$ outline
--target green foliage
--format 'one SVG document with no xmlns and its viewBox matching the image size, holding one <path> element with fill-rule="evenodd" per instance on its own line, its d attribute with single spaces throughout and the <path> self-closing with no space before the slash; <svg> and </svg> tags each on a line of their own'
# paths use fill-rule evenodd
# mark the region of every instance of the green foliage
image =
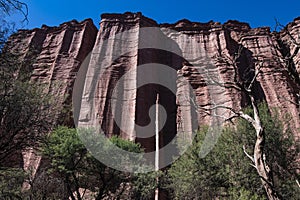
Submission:
<svg viewBox="0 0 300 200">
<path fill-rule="evenodd" d="M 8 52 L 0 54 L 0 135 L 0 166 L 6 163 L 5 160 L 9 159 L 9 157 L 13 156 L 19 151 L 29 146 L 34 146 L 41 135 L 47 133 L 52 127 L 55 117 L 55 104 L 51 96 L 44 93 L 45 86 L 37 83 L 33 83 L 29 81 L 30 75 L 30 63 L 25 63 L 18 60 L 19 56 Z"/>
<path fill-rule="evenodd" d="M 247 151 L 251 156 L 256 138 L 255 132 L 250 124 L 243 120 L 238 120 L 236 127 L 229 127 L 224 129 L 222 134 L 213 150 L 204 158 L 200 158 L 199 153 L 207 128 L 202 128 L 196 136 L 192 146 L 188 150 L 180 159 L 173 164 L 168 173 L 170 184 L 167 186 L 173 191 L 175 199 L 215 199 L 219 198 L 224 199 L 265 199 L 265 193 L 255 168 L 251 164 L 251 160 L 243 153 L 243 145 L 245 145 Z M 261 119 L 265 129 L 266 135 L 266 145 L 265 152 L 268 160 L 268 164 L 271 166 L 273 173 L 273 179 L 277 190 L 283 199 L 298 199 L 299 193 L 295 180 L 299 175 L 295 172 L 299 163 L 295 160 L 299 154 L 298 144 L 294 139 L 289 130 L 284 131 L 283 126 L 276 116 L 272 118 L 265 103 L 259 106 Z M 244 112 L 251 113 L 250 108 Z"/>
<path fill-rule="evenodd" d="M 131 152 L 137 153 L 141 153 L 142 151 L 141 145 L 127 140 L 125 140 L 117 136 L 112 136 L 110 139 L 111 142 L 118 147 L 126 151 Z"/>
<path fill-rule="evenodd" d="M 261 197 L 257 194 L 250 193 L 252 192 L 248 190 L 243 188 L 238 188 L 238 189 L 234 187 L 232 188 L 228 191 L 230 199 L 236 200 L 234 199 L 243 200 L 257 200 L 266 199 L 262 197 Z"/>
<path fill-rule="evenodd" d="M 133 199 L 153 199 L 156 188 L 163 188 L 162 183 L 164 180 L 165 175 L 163 171 L 159 171 L 155 172 L 156 171 L 153 172 L 143 173 L 136 175 L 134 180 L 133 182 L 133 186 L 135 198 Z"/>
<path fill-rule="evenodd" d="M 130 183 L 134 177 L 132 174 L 121 172 L 106 166 L 91 155 L 86 149 L 79 137 L 77 130 L 65 127 L 59 127 L 53 131 L 45 141 L 42 150 L 43 155 L 47 157 L 50 161 L 51 165 L 49 169 L 50 173 L 59 173 L 67 183 L 69 192 L 69 196 L 73 196 L 72 191 L 77 191 L 76 198 L 81 198 L 79 194 L 79 189 L 82 188 L 88 189 L 94 193 L 96 199 L 101 199 L 110 194 L 110 193 L 121 196 L 129 187 L 127 183 Z M 139 144 L 135 144 L 134 142 L 124 140 L 115 136 L 110 139 L 112 143 L 125 150 L 138 153 L 142 151 Z M 97 145 L 102 144 L 101 141 L 92 140 Z M 104 151 L 109 150 L 109 146 L 103 146 Z"/>
<path fill-rule="evenodd" d="M 230 159 L 225 152 L 224 145 L 220 146 L 221 142 L 219 141 L 217 145 L 206 157 L 200 159 L 199 153 L 201 148 L 202 142 L 207 131 L 207 128 L 202 128 L 199 132 L 195 137 L 194 142 L 190 149 L 188 149 L 186 153 L 174 163 L 167 173 L 171 181 L 169 186 L 174 192 L 174 197 L 177 199 L 203 199 L 207 198 L 212 199 L 218 197 L 223 196 L 225 189 L 229 187 L 230 183 L 226 174 L 228 174 L 230 170 L 230 166 L 227 164 Z M 224 134 L 221 137 L 223 138 Z"/>
<path fill-rule="evenodd" d="M 268 108 L 266 103 L 260 103 L 259 106 L 259 114 L 266 133 L 265 140 L 265 144 L 264 151 L 267 161 L 268 166 L 271 168 L 273 182 L 276 190 L 282 199 L 299 199 L 300 191 L 296 184 L 296 180 L 300 178 L 299 174 L 296 170 L 300 169 L 300 163 L 297 161 L 299 157 L 300 147 L 299 140 L 296 140 L 293 135 L 289 126 L 289 116 L 284 116 L 283 122 L 280 121 L 275 107 L 272 111 L 273 117 L 270 116 L 270 112 Z M 247 122 L 243 121 L 239 121 L 238 130 L 241 130 L 241 133 L 247 136 L 248 144 L 250 150 L 253 149 L 255 139 L 255 135 L 252 131 L 249 135 L 249 130 L 253 131 L 253 128 Z M 246 112 L 251 113 L 251 109 L 247 109 Z"/>
<path fill-rule="evenodd" d="M 21 191 L 22 185 L 24 181 L 26 176 L 25 172 L 21 169 L 15 168 L 0 168 L 0 199 L 4 198 L 5 199 L 22 199 L 21 196 L 22 196 Z"/>
<path fill-rule="evenodd" d="M 48 140 L 44 144 L 43 150 L 43 154 L 51 159 L 51 167 L 59 172 L 66 173 L 71 173 L 74 168 L 83 157 L 86 153 L 86 149 L 78 137 L 76 129 L 72 129 L 65 127 L 59 127 L 51 133 Z"/>
</svg>

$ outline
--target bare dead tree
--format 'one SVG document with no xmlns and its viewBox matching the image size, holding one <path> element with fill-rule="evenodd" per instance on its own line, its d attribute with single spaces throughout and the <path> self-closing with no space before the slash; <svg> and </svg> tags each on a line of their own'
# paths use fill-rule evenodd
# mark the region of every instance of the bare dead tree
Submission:
<svg viewBox="0 0 300 200">
<path fill-rule="evenodd" d="M 246 156 L 251 160 L 253 166 L 256 170 L 260 178 L 267 195 L 270 200 L 278 200 L 280 199 L 275 189 L 271 174 L 271 169 L 268 165 L 266 157 L 264 150 L 265 144 L 265 131 L 261 119 L 259 112 L 257 103 L 254 96 L 253 89 L 258 77 L 266 63 L 271 62 L 265 58 L 257 56 L 254 60 L 254 68 L 249 68 L 246 72 L 247 74 L 244 79 L 240 78 L 238 63 L 243 51 L 243 47 L 241 45 L 237 53 L 233 57 L 222 54 L 215 57 L 216 61 L 219 63 L 225 64 L 229 69 L 233 71 L 233 75 L 232 80 L 222 82 L 211 77 L 208 72 L 205 77 L 210 80 L 206 82 L 225 88 L 229 88 L 237 90 L 243 93 L 248 97 L 253 111 L 252 116 L 246 113 L 241 109 L 237 109 L 223 105 L 211 105 L 210 107 L 198 105 L 196 110 L 203 111 L 210 115 L 214 115 L 214 117 L 220 117 L 224 118 L 224 116 L 215 115 L 214 110 L 219 109 L 224 109 L 230 111 L 230 116 L 226 117 L 225 121 L 231 121 L 236 118 L 241 118 L 245 120 L 251 124 L 255 130 L 256 135 L 256 139 L 255 144 L 252 155 L 248 154 L 244 146 L 244 151 Z M 196 105 L 195 103 L 192 104 Z"/>
<path fill-rule="evenodd" d="M 0 53 L 4 46 L 9 36 L 13 33 L 20 27 L 21 27 L 28 22 L 28 8 L 27 4 L 17 0 L 0 0 Z M 15 17 L 10 17 L 14 15 L 17 14 L 18 18 L 20 17 L 20 21 Z"/>
<path fill-rule="evenodd" d="M 28 7 L 26 3 L 16 0 L 0 0 L 0 11 L 1 9 L 3 13 L 7 15 L 11 15 L 12 13 L 16 11 L 21 13 L 23 17 L 23 22 L 28 21 Z"/>
</svg>

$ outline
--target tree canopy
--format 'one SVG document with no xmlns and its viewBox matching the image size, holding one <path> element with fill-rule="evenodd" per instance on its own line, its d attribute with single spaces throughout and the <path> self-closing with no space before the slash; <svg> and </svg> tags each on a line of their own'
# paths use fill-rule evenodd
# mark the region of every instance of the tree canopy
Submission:
<svg viewBox="0 0 300 200">
<path fill-rule="evenodd" d="M 180 159 L 173 164 L 168 172 L 170 182 L 168 186 L 173 192 L 175 199 L 215 199 L 219 198 L 224 199 L 268 199 L 263 188 L 259 177 L 249 158 L 245 154 L 245 150 L 251 155 L 255 140 L 255 130 L 246 120 L 239 119 L 236 127 L 228 127 L 224 129 L 222 134 L 213 150 L 205 158 L 200 158 L 199 153 L 207 128 L 202 128 L 196 136 L 195 140 L 192 146 Z M 259 108 L 261 118 L 265 126 L 266 136 L 266 141 L 265 150 L 267 162 L 272 169 L 272 178 L 275 189 L 282 199 L 298 199 L 300 193 L 296 181 L 299 176 L 296 171 L 300 169 L 297 160 L 299 156 L 299 144 L 294 138 L 289 129 L 284 127 L 277 117 L 272 118 L 266 104 L 260 104 Z M 251 113 L 251 109 L 246 109 L 244 113 Z"/>
<path fill-rule="evenodd" d="M 81 191 L 82 188 L 91 191 L 93 194 L 95 199 L 102 199 L 112 194 L 121 197 L 125 192 L 128 198 L 131 194 L 128 194 L 128 188 L 130 188 L 131 181 L 134 179 L 134 175 L 129 173 L 121 172 L 106 166 L 91 155 L 91 154 L 85 147 L 79 137 L 76 129 L 64 127 L 59 127 L 51 133 L 44 143 L 42 150 L 43 155 L 50 160 L 50 165 L 49 170 L 53 173 L 58 173 L 65 181 L 68 194 L 72 199 L 82 199 L 84 195 Z M 120 138 L 115 136 L 109 139 L 112 143 L 125 150 L 138 153 L 142 151 L 140 145 Z M 126 160 L 120 160 L 120 162 L 126 162 Z"/>
</svg>

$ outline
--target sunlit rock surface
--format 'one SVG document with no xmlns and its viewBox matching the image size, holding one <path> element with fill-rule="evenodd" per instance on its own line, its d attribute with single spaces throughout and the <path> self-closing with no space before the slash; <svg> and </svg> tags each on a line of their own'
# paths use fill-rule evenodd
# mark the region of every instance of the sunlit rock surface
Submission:
<svg viewBox="0 0 300 200">
<path fill-rule="evenodd" d="M 12 51 L 18 52 L 21 58 L 33 60 L 32 71 L 32 80 L 41 81 L 49 85 L 47 92 L 53 93 L 62 107 L 72 106 L 71 96 L 74 92 L 73 101 L 75 122 L 65 116 L 67 120 L 57 120 L 61 124 L 87 126 L 98 125 L 107 136 L 118 135 L 124 138 L 140 142 L 147 151 L 153 151 L 155 147 L 154 133 L 155 127 L 152 118 L 155 114 L 154 110 L 149 109 L 155 104 L 158 93 L 160 103 L 165 109 L 167 115 L 165 124 L 160 124 L 160 142 L 161 147 L 170 142 L 176 134 L 181 133 L 189 138 L 199 126 L 217 124 L 230 115 L 229 110 L 219 109 L 215 111 L 205 111 L 199 107 L 212 108 L 219 104 L 237 109 L 248 106 L 248 99 L 244 94 L 232 88 L 224 88 L 211 85 L 212 81 L 221 83 L 233 81 L 234 72 L 228 63 L 219 57 L 234 59 L 238 55 L 236 62 L 238 69 L 237 79 L 247 79 L 247 73 L 253 73 L 255 68 L 254 59 L 260 63 L 262 73 L 260 73 L 254 86 L 254 95 L 258 101 L 265 100 L 271 109 L 276 107 L 280 117 L 290 116 L 291 127 L 295 135 L 299 137 L 299 87 L 300 57 L 299 48 L 300 18 L 296 19 L 285 27 L 291 33 L 277 32 L 271 32 L 268 27 L 252 28 L 246 23 L 235 21 L 229 21 L 223 24 L 211 21 L 206 23 L 191 22 L 185 19 L 173 24 L 160 24 L 144 16 L 140 13 L 126 13 L 122 14 L 103 14 L 99 32 L 90 19 L 80 22 L 73 21 L 62 24 L 58 27 L 50 27 L 44 26 L 40 29 L 22 30 L 10 37 L 8 45 L 12 47 Z M 162 79 L 166 80 L 173 91 L 157 84 L 150 84 L 139 87 L 147 76 L 158 82 Z M 169 66 L 175 73 L 162 74 L 155 64 Z M 25 163 L 33 160 L 25 156 Z M 145 66 L 149 69 L 144 71 L 140 66 Z M 140 128 L 147 125 L 147 131 Z M 143 133 L 152 136 L 144 138 Z M 219 120 L 211 116 L 221 116 Z M 78 81 L 74 87 L 76 77 Z"/>
</svg>

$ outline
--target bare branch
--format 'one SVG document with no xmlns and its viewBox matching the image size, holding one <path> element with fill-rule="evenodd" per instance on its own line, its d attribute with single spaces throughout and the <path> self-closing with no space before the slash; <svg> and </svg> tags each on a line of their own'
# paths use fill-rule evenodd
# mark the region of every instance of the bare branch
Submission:
<svg viewBox="0 0 300 200">
<path fill-rule="evenodd" d="M 300 106 L 300 102 L 299 104 L 300 99 L 300 95 L 298 93 L 297 96 L 298 100 L 299 98 L 298 103 L 295 102 L 291 100 L 284 97 L 279 97 L 280 99 L 284 99 L 284 100 L 289 102 L 297 106 Z"/>
<path fill-rule="evenodd" d="M 300 188 L 300 184 L 298 180 L 296 180 L 296 182 L 299 188 Z"/>
<path fill-rule="evenodd" d="M 251 90 L 253 86 L 253 85 L 256 80 L 258 76 L 261 71 L 261 69 L 263 66 L 263 61 L 261 61 L 258 65 L 258 67 L 255 66 L 255 74 L 250 83 L 248 87 L 246 88 L 247 92 L 251 92 Z"/>
<path fill-rule="evenodd" d="M 243 145 L 243 150 L 246 156 L 254 163 L 255 163 L 254 160 L 254 158 L 248 154 L 246 150 L 245 145 Z M 256 167 L 255 166 L 255 168 L 256 168 Z"/>
<path fill-rule="evenodd" d="M 287 26 L 282 25 L 277 19 L 275 19 L 276 23 L 275 29 L 277 29 L 277 27 L 282 28 L 282 29 L 288 36 L 291 40 L 293 44 L 297 46 L 298 47 L 300 47 L 300 43 L 298 43 L 294 37 L 290 32 L 287 27 Z"/>
<path fill-rule="evenodd" d="M 238 65 L 239 58 L 241 57 L 243 49 L 241 45 L 236 54 L 234 54 L 233 58 L 226 55 L 220 55 L 216 56 L 217 62 L 226 64 L 228 67 L 234 71 L 234 80 L 231 82 L 221 82 L 217 80 L 206 70 L 206 75 L 211 82 L 212 83 L 208 82 L 208 84 L 215 84 L 221 87 L 226 88 L 234 88 L 245 93 L 250 99 L 251 106 L 253 110 L 253 117 L 243 112 L 242 109 L 235 109 L 231 107 L 223 105 L 219 105 L 213 102 L 209 105 L 198 105 L 192 100 L 193 104 L 196 108 L 205 112 L 213 116 L 225 118 L 225 121 L 232 121 L 233 118 L 239 117 L 247 121 L 255 129 L 256 135 L 255 145 L 253 151 L 253 156 L 249 156 L 244 145 L 243 148 L 245 155 L 252 161 L 251 166 L 255 167 L 257 172 L 261 179 L 264 188 L 269 198 L 275 200 L 279 199 L 276 192 L 272 181 L 270 169 L 267 164 L 264 152 L 265 134 L 255 99 L 252 93 L 253 87 L 267 59 L 258 55 L 256 59 L 253 59 L 254 65 L 254 70 L 252 66 L 248 66 L 248 70 L 249 74 L 243 74 L 247 76 L 245 80 L 239 76 Z M 231 112 L 232 115 L 226 120 L 226 115 L 221 115 L 216 112 L 217 109 L 225 109 Z"/>
<path fill-rule="evenodd" d="M 234 58 L 230 58 L 232 57 L 225 55 L 227 54 L 223 54 L 220 56 L 216 56 L 217 61 L 221 63 L 223 63 L 227 65 L 227 67 L 232 67 L 230 68 L 234 71 L 234 75 L 233 82 L 226 82 L 222 83 L 217 81 L 213 81 L 217 84 L 222 87 L 227 88 L 232 88 L 237 90 L 240 91 L 242 90 L 242 85 L 238 79 L 238 68 L 237 63 L 243 49 L 243 46 L 240 46 L 237 53 L 234 56 Z"/>
<path fill-rule="evenodd" d="M 28 8 L 27 4 L 17 0 L 0 0 L 0 9 L 2 9 L 3 10 L 5 14 L 10 15 L 13 9 L 14 10 L 20 12 L 24 18 L 22 21 L 23 22 L 28 22 Z"/>
</svg>

